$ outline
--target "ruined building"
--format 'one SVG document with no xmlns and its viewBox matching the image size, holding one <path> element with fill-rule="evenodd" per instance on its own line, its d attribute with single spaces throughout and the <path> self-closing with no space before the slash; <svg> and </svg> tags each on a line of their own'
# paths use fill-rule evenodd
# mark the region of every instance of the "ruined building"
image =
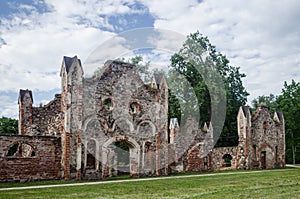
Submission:
<svg viewBox="0 0 300 199">
<path fill-rule="evenodd" d="M 102 179 L 122 173 L 129 173 L 133 177 L 152 175 L 168 175 L 169 173 L 189 171 L 206 171 L 225 168 L 238 169 L 264 169 L 285 167 L 285 131 L 283 114 L 277 111 L 272 119 L 267 107 L 260 106 L 253 117 L 248 107 L 241 107 L 237 117 L 239 142 L 238 146 L 217 148 L 213 148 L 213 123 L 204 124 L 203 129 L 199 129 L 197 123 L 191 118 L 184 126 L 180 126 L 176 118 L 168 120 L 168 86 L 164 77 L 160 75 L 154 75 L 150 85 L 145 85 L 138 74 L 134 65 L 118 61 L 106 61 L 102 75 L 89 78 L 85 78 L 80 59 L 76 57 L 63 57 L 60 75 L 61 79 L 61 93 L 55 95 L 54 99 L 46 105 L 38 107 L 33 107 L 33 93 L 29 90 L 20 90 L 18 102 L 19 106 L 19 135 L 0 135 L 0 182 L 52 179 Z M 192 136 L 192 139 L 186 142 Z"/>
</svg>

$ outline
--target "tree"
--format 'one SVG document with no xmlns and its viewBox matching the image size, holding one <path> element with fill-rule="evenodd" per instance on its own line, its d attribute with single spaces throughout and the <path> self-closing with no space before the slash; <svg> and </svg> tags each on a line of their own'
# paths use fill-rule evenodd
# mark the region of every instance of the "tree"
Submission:
<svg viewBox="0 0 300 199">
<path fill-rule="evenodd" d="M 223 99 L 213 99 L 209 91 L 210 90 L 214 90 L 214 92 L 221 92 L 221 90 L 215 82 L 219 81 L 215 76 L 210 76 L 210 72 L 216 69 L 223 81 L 225 86 L 227 106 L 226 109 L 226 117 L 221 136 L 216 146 L 222 146 L 237 145 L 238 141 L 237 130 L 237 122 L 236 118 L 239 107 L 245 104 L 247 100 L 248 93 L 242 83 L 242 79 L 246 76 L 238 70 L 240 68 L 229 65 L 229 61 L 226 56 L 217 51 L 215 46 L 210 43 L 207 37 L 205 37 L 197 31 L 197 32 L 189 35 L 179 52 L 174 54 L 171 59 L 170 71 L 174 70 L 185 77 L 193 88 L 194 91 L 197 97 L 199 111 L 201 116 L 199 122 L 200 125 L 210 120 L 212 113 L 212 106 L 213 100 L 219 101 Z M 200 72 L 196 69 L 195 65 L 204 65 L 200 68 Z M 209 63 L 213 64 L 216 67 L 212 68 Z M 205 76 L 207 76 L 205 80 Z"/>
<path fill-rule="evenodd" d="M 5 117 L 1 117 L 0 120 L 0 134 L 17 134 L 18 132 L 18 120 L 10 118 Z"/>
<path fill-rule="evenodd" d="M 150 61 L 146 62 L 144 62 L 143 57 L 141 55 L 137 55 L 137 56 L 130 58 L 125 62 L 127 62 L 136 66 L 139 74 L 144 83 L 146 84 L 150 83 L 151 79 L 151 76 L 152 74 L 150 70 L 149 71 Z M 121 59 L 124 61 L 125 61 L 125 58 Z"/>
<path fill-rule="evenodd" d="M 269 109 L 271 114 L 273 114 L 277 111 L 279 110 L 279 106 L 277 102 L 277 96 L 273 95 L 275 94 L 270 94 L 269 96 L 265 95 L 257 97 L 256 99 L 252 100 L 252 105 L 254 109 L 253 111 L 254 111 L 258 108 L 259 104 L 263 104 L 267 106 Z"/>
<path fill-rule="evenodd" d="M 300 118 L 300 83 L 296 83 L 293 79 L 291 83 L 292 84 L 287 84 L 287 82 L 284 83 L 284 87 L 280 96 L 278 97 L 277 102 L 279 105 L 281 111 L 283 112 L 285 120 L 286 128 L 286 148 L 287 162 L 292 162 L 294 165 L 296 162 L 300 162 L 300 155 L 299 151 L 300 147 L 300 122 L 299 124 Z"/>
</svg>

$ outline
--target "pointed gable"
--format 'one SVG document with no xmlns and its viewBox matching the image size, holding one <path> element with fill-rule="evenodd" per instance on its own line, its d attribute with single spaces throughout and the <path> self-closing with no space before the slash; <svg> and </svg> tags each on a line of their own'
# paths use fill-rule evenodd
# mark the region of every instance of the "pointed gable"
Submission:
<svg viewBox="0 0 300 199">
<path fill-rule="evenodd" d="M 28 93 L 33 104 L 33 100 L 32 91 L 27 89 L 25 90 L 20 89 L 19 94 L 19 101 L 18 99 L 19 102 L 24 100 L 25 95 Z"/>
<path fill-rule="evenodd" d="M 178 119 L 176 118 L 171 118 L 170 121 L 169 129 L 172 129 L 179 128 L 179 126 Z"/>
<path fill-rule="evenodd" d="M 62 71 L 64 68 L 65 66 L 65 69 L 66 73 L 70 73 L 69 72 L 72 67 L 76 62 L 77 60 L 79 65 L 82 69 L 81 60 L 76 57 L 78 56 L 70 57 L 64 56 L 63 59 L 61 71 L 60 75 L 62 75 Z"/>
<path fill-rule="evenodd" d="M 249 112 L 249 107 L 247 106 L 242 106 L 242 110 L 245 117 L 247 117 L 247 115 Z"/>
<path fill-rule="evenodd" d="M 152 78 L 151 87 L 157 89 L 161 88 L 160 87 L 164 82 L 164 75 L 162 74 L 154 74 Z"/>
<path fill-rule="evenodd" d="M 281 121 L 282 123 L 284 119 L 283 114 L 282 112 L 275 112 L 274 115 L 274 120 L 280 123 Z"/>
<path fill-rule="evenodd" d="M 205 122 L 203 127 L 203 131 L 206 132 L 208 131 L 208 126 L 206 122 Z"/>
</svg>

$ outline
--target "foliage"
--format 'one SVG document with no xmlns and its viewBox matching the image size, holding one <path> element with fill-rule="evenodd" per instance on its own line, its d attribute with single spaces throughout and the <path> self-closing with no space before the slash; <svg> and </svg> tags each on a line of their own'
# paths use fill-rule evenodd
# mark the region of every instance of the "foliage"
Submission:
<svg viewBox="0 0 300 199">
<path fill-rule="evenodd" d="M 0 134 L 17 134 L 18 132 L 18 120 L 10 118 L 5 117 L 1 117 L 0 120 Z"/>
<path fill-rule="evenodd" d="M 273 114 L 277 111 L 279 110 L 279 106 L 277 102 L 277 96 L 273 95 L 275 94 L 270 94 L 269 96 L 263 95 L 264 96 L 260 96 L 256 99 L 252 100 L 253 111 L 255 111 L 258 107 L 261 104 L 263 104 L 270 108 L 270 113 Z"/>
<path fill-rule="evenodd" d="M 143 57 L 141 55 L 137 55 L 137 56 L 130 58 L 127 60 L 126 61 L 127 62 L 131 64 L 135 65 L 141 78 L 145 84 L 149 84 L 150 83 L 152 74 L 150 70 L 149 71 L 150 61 L 146 62 L 144 62 Z M 121 60 L 125 61 L 126 60 L 124 58 Z"/>
<path fill-rule="evenodd" d="M 299 124 L 300 118 L 300 83 L 296 83 L 293 79 L 291 83 L 292 84 L 287 84 L 287 82 L 284 83 L 284 87 L 282 90 L 282 94 L 278 96 L 277 102 L 280 108 L 280 109 L 284 114 L 285 121 L 286 125 L 286 145 L 287 161 L 289 162 L 293 162 L 295 165 L 295 162 L 300 162 L 300 122 Z"/>
<path fill-rule="evenodd" d="M 185 77 L 192 87 L 197 97 L 199 112 L 200 110 L 200 119 L 199 124 L 201 125 L 205 122 L 209 121 L 211 117 L 211 106 L 213 102 L 208 87 L 210 86 L 216 93 L 220 89 L 216 83 L 214 82 L 219 81 L 210 75 L 210 71 L 214 69 L 206 65 L 201 68 L 201 73 L 195 68 L 195 65 L 204 65 L 200 62 L 211 62 L 215 65 L 216 69 L 220 74 L 225 85 L 227 102 L 225 123 L 219 140 L 216 146 L 222 146 L 237 145 L 238 138 L 237 135 L 237 123 L 236 116 L 240 106 L 244 105 L 246 103 L 248 94 L 242 83 L 242 79 L 246 76 L 238 70 L 240 68 L 229 65 L 229 61 L 226 56 L 217 51 L 215 46 L 211 44 L 207 37 L 201 36 L 203 35 L 198 32 L 188 35 L 187 39 L 178 53 L 174 54 L 171 59 L 171 66 L 170 71 L 174 70 Z M 202 73 L 209 78 L 204 79 L 205 77 L 201 75 Z M 206 54 L 207 58 L 203 58 Z M 216 99 L 220 101 L 221 99 Z"/>
</svg>

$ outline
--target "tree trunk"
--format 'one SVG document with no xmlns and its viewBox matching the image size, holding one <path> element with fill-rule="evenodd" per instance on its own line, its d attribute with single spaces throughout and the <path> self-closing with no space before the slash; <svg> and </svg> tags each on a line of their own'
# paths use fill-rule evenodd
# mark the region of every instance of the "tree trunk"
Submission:
<svg viewBox="0 0 300 199">
<path fill-rule="evenodd" d="M 295 148 L 293 144 L 292 145 L 292 154 L 293 160 L 293 164 L 296 164 L 295 157 Z"/>
<path fill-rule="evenodd" d="M 294 139 L 293 133 L 291 133 L 292 141 L 292 154 L 293 160 L 293 164 L 296 164 L 295 157 L 295 152 Z"/>
</svg>

